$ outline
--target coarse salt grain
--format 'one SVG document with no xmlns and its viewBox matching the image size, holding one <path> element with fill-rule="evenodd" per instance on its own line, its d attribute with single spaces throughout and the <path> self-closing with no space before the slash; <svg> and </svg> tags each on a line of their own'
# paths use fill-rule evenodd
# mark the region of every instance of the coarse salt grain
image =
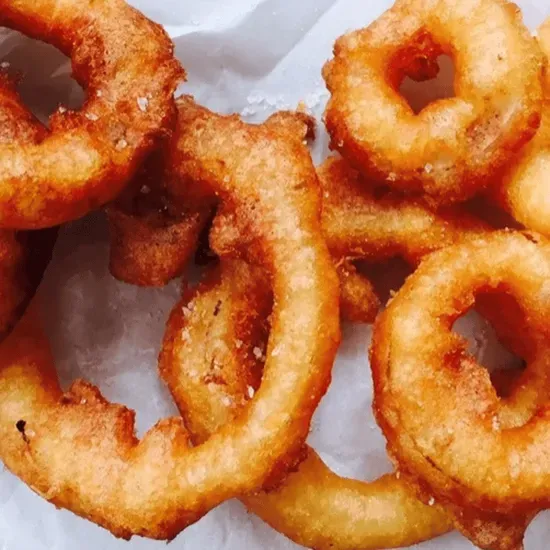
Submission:
<svg viewBox="0 0 550 550">
<path fill-rule="evenodd" d="M 92 113 L 86 113 L 86 118 L 91 121 L 95 121 L 99 120 L 99 118 L 96 114 Z"/>
<path fill-rule="evenodd" d="M 259 360 L 263 357 L 263 355 L 262 351 L 259 347 L 255 347 L 253 350 L 253 353 L 256 359 Z"/>
<path fill-rule="evenodd" d="M 228 396 L 223 396 L 221 400 L 223 405 L 227 407 L 231 406 L 233 402 L 231 398 Z"/>
<path fill-rule="evenodd" d="M 6 69 L 10 67 L 11 66 L 10 62 L 5 61 L 1 63 L 0 62 L 0 66 L 2 69 Z"/>
<path fill-rule="evenodd" d="M 137 103 L 139 108 L 142 112 L 146 112 L 148 108 L 149 104 L 149 100 L 145 97 L 141 97 L 137 99 Z"/>
<path fill-rule="evenodd" d="M 435 498 L 433 497 L 431 497 L 428 502 L 429 507 L 430 506 L 434 506 L 435 504 Z"/>
<path fill-rule="evenodd" d="M 255 390 L 254 389 L 252 386 L 248 386 L 247 390 L 249 398 L 251 399 L 253 398 L 255 394 Z"/>
<path fill-rule="evenodd" d="M 433 170 L 433 165 L 429 163 L 425 165 L 424 169 L 427 174 L 430 174 Z"/>
<path fill-rule="evenodd" d="M 63 106 L 59 106 L 58 111 L 59 113 L 63 114 L 67 112 L 67 108 Z"/>
<path fill-rule="evenodd" d="M 120 151 L 124 149 L 128 146 L 128 142 L 123 138 L 117 142 L 116 147 L 117 150 Z"/>
<path fill-rule="evenodd" d="M 97 90 L 96 92 L 96 96 L 98 97 L 102 97 L 103 95 L 103 94 L 102 90 Z"/>
<path fill-rule="evenodd" d="M 397 176 L 396 173 L 392 172 L 390 172 L 387 178 L 387 181 L 395 181 L 397 180 Z"/>
</svg>

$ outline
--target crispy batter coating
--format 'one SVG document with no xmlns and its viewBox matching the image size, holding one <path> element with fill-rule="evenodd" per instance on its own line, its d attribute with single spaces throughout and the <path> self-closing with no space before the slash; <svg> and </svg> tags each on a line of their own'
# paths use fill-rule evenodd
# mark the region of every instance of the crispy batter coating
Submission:
<svg viewBox="0 0 550 550">
<path fill-rule="evenodd" d="M 266 291 L 262 272 L 239 260 L 223 261 L 221 266 L 212 271 L 198 288 L 185 294 L 181 303 L 175 307 L 171 316 L 166 337 L 168 344 L 161 355 L 160 372 L 169 387 L 195 443 L 199 444 L 227 424 L 240 417 L 255 393 L 265 356 L 266 320 L 271 309 L 271 298 Z M 372 483 L 342 478 L 329 470 L 312 448 L 306 447 L 306 459 L 280 488 L 241 499 L 249 509 L 279 531 L 299 544 L 321 550 L 355 550 L 407 546 L 438 535 L 450 529 L 451 524 L 440 507 L 423 505 L 399 476 L 385 476 Z"/>
<path fill-rule="evenodd" d="M 127 283 L 141 286 L 158 287 L 166 285 L 173 279 L 182 275 L 197 249 L 198 242 L 212 215 L 212 199 L 194 199 L 191 195 L 183 208 L 175 208 L 174 202 L 170 200 L 162 184 L 164 168 L 162 149 L 150 158 L 130 186 L 117 200 L 106 207 L 110 233 L 110 271 L 114 277 Z"/>
<path fill-rule="evenodd" d="M 171 184 L 177 189 L 180 181 L 202 181 L 221 196 L 223 208 L 234 208 L 243 227 L 256 238 L 249 252 L 271 275 L 275 299 L 266 365 L 260 388 L 245 413 L 201 445 L 191 448 L 181 418 L 163 419 L 139 441 L 134 434 L 134 412 L 106 401 L 95 387 L 78 380 L 65 395 L 61 393 L 48 352 L 13 364 L 9 354 L 3 355 L 0 373 L 0 455 L 6 466 L 46 499 L 108 528 L 116 535 L 127 538 L 134 534 L 168 540 L 223 501 L 277 482 L 300 460 L 311 417 L 330 380 L 330 373 L 340 336 L 338 317 L 338 281 L 326 246 L 321 236 L 317 179 L 308 150 L 284 125 L 273 124 L 249 126 L 232 117 L 217 116 L 184 97 L 179 103 L 179 124 L 174 145 Z M 39 336 L 26 336 L 24 324 L 16 348 L 24 354 L 46 346 Z"/>
<path fill-rule="evenodd" d="M 410 481 L 425 495 L 431 495 L 457 517 L 457 524 L 478 546 L 494 548 L 521 548 L 524 530 L 534 514 L 549 503 L 549 483 L 544 458 L 548 444 L 545 407 L 549 397 L 549 362 L 547 348 L 550 307 L 548 302 L 547 281 L 550 274 L 550 244 L 535 235 L 509 231 L 500 231 L 474 238 L 434 253 L 423 262 L 376 322 L 371 353 L 371 362 L 375 385 L 375 413 L 388 441 L 388 449 Z M 472 307 L 478 293 L 505 293 L 518 303 L 507 315 L 523 312 L 520 317 L 527 327 L 524 333 L 532 335 L 526 344 L 512 338 L 512 347 L 523 353 L 528 366 L 503 400 L 499 399 L 488 374 L 467 352 L 465 340 L 451 331 L 454 321 Z M 491 528 L 498 534 L 491 539 Z"/>
<path fill-rule="evenodd" d="M 433 203 L 440 204 L 466 199 L 486 187 L 491 178 L 509 162 L 509 157 L 532 138 L 540 123 L 542 104 L 541 79 L 543 56 L 522 20 L 518 7 L 505 0 L 397 0 L 394 6 L 368 27 L 345 35 L 336 42 L 333 59 L 324 67 L 324 76 L 331 95 L 325 116 L 332 147 L 339 151 L 366 175 L 408 192 L 425 192 Z M 432 77 L 436 69 L 436 57 L 445 53 L 453 58 L 456 66 L 455 97 L 435 101 L 416 115 L 399 92 L 399 86 L 405 75 L 419 81 Z"/>
<path fill-rule="evenodd" d="M 503 179 L 490 190 L 490 195 L 501 205 L 518 221 L 527 228 L 541 233 L 546 236 L 550 236 L 550 83 L 550 77 L 547 71 L 544 82 L 545 101 L 543 107 L 541 126 L 533 140 L 523 149 Z M 538 30 L 538 41 L 545 55 L 550 57 L 550 18 Z"/>
<path fill-rule="evenodd" d="M 4 338 L 13 328 L 23 313 L 41 281 L 43 273 L 50 260 L 57 230 L 33 232 L 16 232 L 9 230 L 0 230 L 0 340 Z M 47 134 L 46 130 L 21 103 L 20 99 L 15 90 L 15 83 L 4 73 L 0 71 L 0 146 L 18 140 L 24 143 L 37 143 Z"/>
<path fill-rule="evenodd" d="M 173 55 L 173 45 L 161 26 L 152 22 L 122 0 L 36 0 L 30 2 L 0 0 L 0 23 L 37 39 L 49 42 L 71 57 L 74 77 L 87 90 L 87 100 L 82 110 L 71 113 L 62 108 L 51 119 L 52 132 L 37 143 L 14 142 L 2 145 L 0 153 L 0 227 L 30 229 L 52 226 L 81 216 L 116 197 L 136 171 L 141 162 L 164 132 L 173 109 L 173 92 L 185 73 Z"/>
</svg>

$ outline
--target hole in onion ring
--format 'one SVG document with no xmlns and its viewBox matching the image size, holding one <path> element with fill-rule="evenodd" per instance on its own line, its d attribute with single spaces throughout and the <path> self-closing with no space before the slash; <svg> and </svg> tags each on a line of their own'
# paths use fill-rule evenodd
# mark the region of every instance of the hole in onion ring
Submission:
<svg viewBox="0 0 550 550">
<path fill-rule="evenodd" d="M 530 349 L 534 347 L 527 332 L 527 328 L 523 318 L 523 314 L 516 300 L 511 295 L 501 292 L 485 292 L 477 296 L 473 310 L 456 320 L 453 326 L 454 331 L 467 339 L 469 343 L 468 351 L 476 360 L 479 365 L 487 369 L 490 375 L 492 383 L 499 398 L 506 400 L 513 395 L 515 384 L 524 371 L 528 362 L 522 356 L 528 354 Z"/>
<path fill-rule="evenodd" d="M 416 80 L 409 76 L 404 77 L 399 87 L 400 94 L 404 97 L 415 114 L 419 113 L 430 104 L 438 100 L 455 97 L 454 83 L 455 69 L 454 63 L 451 57 L 447 55 L 440 55 L 436 60 L 436 66 L 434 70 L 436 76 L 425 80 Z"/>
<path fill-rule="evenodd" d="M 70 59 L 52 45 L 30 38 L 16 31 L 2 29 L 2 34 L 6 33 L 0 52 L 0 68 L 19 81 L 18 90 L 24 103 L 42 123 L 47 124 L 49 116 L 61 106 L 65 108 L 77 110 L 83 106 L 84 94 L 82 87 L 72 78 Z"/>
</svg>

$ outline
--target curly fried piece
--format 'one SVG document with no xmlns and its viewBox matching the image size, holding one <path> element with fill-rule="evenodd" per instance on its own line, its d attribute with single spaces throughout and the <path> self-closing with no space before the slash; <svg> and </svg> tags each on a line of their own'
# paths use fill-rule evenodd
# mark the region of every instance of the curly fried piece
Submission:
<svg viewBox="0 0 550 550">
<path fill-rule="evenodd" d="M 542 106 L 541 76 L 544 57 L 522 20 L 519 8 L 507 0 L 463 0 L 459 3 L 447 0 L 396 0 L 395 5 L 368 27 L 345 35 L 336 41 L 333 58 L 325 67 L 323 73 L 331 95 L 325 115 L 332 147 L 340 152 L 367 176 L 407 192 L 425 192 L 431 202 L 438 205 L 467 199 L 486 187 L 496 173 L 505 168 L 510 156 L 531 139 L 539 126 Z M 437 70 L 437 57 L 443 54 L 451 55 L 456 65 L 455 98 L 436 100 L 416 115 L 399 92 L 399 86 L 406 75 L 418 81 L 431 77 Z"/>
<path fill-rule="evenodd" d="M 489 191 L 491 197 L 525 227 L 550 237 L 550 84 L 550 76 L 546 72 L 544 82 L 545 99 L 544 103 L 541 126 L 533 140 L 522 150 L 514 164 L 502 180 Z M 538 41 L 545 55 L 550 58 L 550 18 L 538 30 Z"/>
<path fill-rule="evenodd" d="M 34 232 L 16 232 L 8 230 L 0 230 L 0 341 L 11 331 L 26 309 L 42 279 L 44 271 L 50 260 L 57 231 L 53 230 Z M 15 89 L 15 83 L 5 72 L 0 72 L 0 146 L 18 140 L 25 143 L 36 144 L 45 137 L 47 131 L 23 105 Z"/>
<path fill-rule="evenodd" d="M 426 495 L 431 495 L 457 517 L 457 524 L 479 546 L 491 532 L 485 525 L 488 519 L 501 528 L 491 545 L 496 548 L 520 548 L 524 531 L 532 516 L 549 502 L 546 474 L 539 457 L 544 456 L 548 430 L 544 412 L 549 398 L 547 342 L 550 310 L 546 289 L 550 268 L 550 244 L 534 235 L 503 231 L 472 239 L 429 255 L 376 322 L 371 357 L 375 386 L 375 412 L 388 441 L 388 449 L 406 476 Z M 526 344 L 511 338 L 512 344 L 525 354 L 528 366 L 503 400 L 499 399 L 487 373 L 467 352 L 464 340 L 450 330 L 455 320 L 473 306 L 477 294 L 486 292 L 508 295 L 514 298 L 520 311 L 527 328 L 524 333 L 532 335 Z M 508 514 L 513 524 L 504 525 Z"/>
<path fill-rule="evenodd" d="M 173 92 L 185 73 L 173 55 L 173 45 L 161 26 L 153 23 L 122 0 L 102 0 L 78 2 L 71 0 L 35 0 L 31 2 L 0 0 L 0 23 L 57 47 L 71 58 L 75 78 L 87 90 L 87 101 L 79 112 L 69 112 L 62 107 L 51 119 L 52 132 L 37 143 L 28 143 L 18 140 L 0 146 L 0 227 L 32 229 L 52 226 L 78 217 L 115 198 L 134 174 L 143 159 L 166 130 L 173 111 Z"/>
<path fill-rule="evenodd" d="M 221 266 L 214 269 L 197 289 L 185 294 L 182 301 L 174 308 L 167 327 L 166 342 L 160 357 L 160 372 L 169 387 L 195 443 L 199 444 L 227 424 L 240 417 L 255 393 L 265 357 L 266 325 L 272 302 L 266 287 L 262 271 L 241 261 L 222 261 Z M 340 477 L 329 470 L 312 448 L 303 450 L 307 458 L 280 488 L 241 499 L 248 508 L 276 529 L 299 544 L 321 550 L 353 550 L 408 546 L 443 533 L 452 527 L 441 507 L 423 505 L 399 476 L 385 476 L 370 484 Z"/>
<path fill-rule="evenodd" d="M 139 441 L 134 435 L 134 412 L 106 401 L 97 388 L 79 380 L 67 393 L 62 394 L 47 354 L 21 368 L 0 368 L 0 455 L 6 466 L 46 499 L 110 529 L 116 536 L 129 537 L 135 534 L 168 540 L 221 502 L 276 483 L 302 459 L 302 450 L 313 412 L 327 388 L 339 338 L 337 278 L 319 226 L 320 208 L 315 170 L 308 151 L 300 139 L 276 123 L 251 127 L 235 118 L 217 115 L 197 106 L 189 97 L 179 100 L 179 121 L 168 166 L 172 169 L 170 183 L 178 190 L 180 182 L 201 181 L 221 197 L 223 208 L 236 210 L 239 223 L 255 238 L 249 252 L 271 276 L 275 301 L 262 385 L 244 414 L 199 446 L 191 448 L 181 418 L 163 419 Z"/>
<path fill-rule="evenodd" d="M 177 208 L 167 195 L 162 185 L 164 166 L 162 153 L 152 155 L 130 186 L 117 200 L 106 207 L 110 233 L 110 272 L 116 278 L 124 282 L 140 286 L 161 287 L 183 274 L 195 252 L 201 235 L 211 218 L 213 201 L 210 197 L 205 200 L 191 196 L 184 207 Z"/>
</svg>

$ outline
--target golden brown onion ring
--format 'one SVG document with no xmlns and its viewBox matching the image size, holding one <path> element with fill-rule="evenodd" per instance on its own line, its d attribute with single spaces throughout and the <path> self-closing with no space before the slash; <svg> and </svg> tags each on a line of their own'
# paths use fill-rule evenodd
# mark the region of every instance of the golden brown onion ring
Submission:
<svg viewBox="0 0 550 550">
<path fill-rule="evenodd" d="M 325 117 L 333 148 L 339 151 L 366 175 L 408 192 L 425 192 L 437 204 L 462 200 L 477 194 L 509 161 L 509 157 L 531 139 L 539 126 L 542 104 L 541 73 L 544 58 L 523 21 L 518 7 L 506 0 L 463 0 L 459 3 L 442 0 L 397 0 L 394 6 L 368 27 L 345 35 L 336 42 L 333 59 L 324 67 L 324 76 L 331 94 Z M 457 71 L 454 84 L 456 97 L 435 101 L 416 115 L 399 92 L 399 85 L 405 76 L 421 81 L 434 72 L 425 73 L 426 64 L 436 64 L 436 57 L 443 54 L 449 54 L 454 60 Z M 478 29 L 474 36 L 471 29 Z"/>
<path fill-rule="evenodd" d="M 173 92 L 185 73 L 173 55 L 173 45 L 161 26 L 153 23 L 122 0 L 103 0 L 76 3 L 72 0 L 35 0 L 31 2 L 0 0 L 0 23 L 30 36 L 50 43 L 71 57 L 74 77 L 87 89 L 87 99 L 82 110 L 76 112 L 58 111 L 51 119 L 52 132 L 36 144 L 17 141 L 0 146 L 0 227 L 26 229 L 48 227 L 79 217 L 116 197 L 136 171 L 140 163 L 166 129 L 173 110 Z"/>
<path fill-rule="evenodd" d="M 371 363 L 375 384 L 375 412 L 388 441 L 388 449 L 410 481 L 420 488 L 424 495 L 431 495 L 458 516 L 459 522 L 483 522 L 499 515 L 528 518 L 500 541 L 499 548 L 516 548 L 521 545 L 522 523 L 549 503 L 544 463 L 536 460 L 544 455 L 548 430 L 545 426 L 549 367 L 547 348 L 550 307 L 546 290 L 550 269 L 550 244 L 531 234 L 503 231 L 472 239 L 430 255 L 410 278 L 377 321 L 371 351 Z M 451 330 L 454 321 L 473 306 L 477 293 L 501 292 L 514 298 L 533 337 L 527 346 L 522 346 L 528 366 L 505 400 L 499 399 L 487 373 L 466 351 L 465 341 Z M 474 528 L 468 535 L 479 545 Z"/>
<path fill-rule="evenodd" d="M 134 412 L 106 401 L 97 388 L 79 380 L 67 393 L 62 394 L 49 357 L 21 368 L 0 368 L 0 456 L 8 468 L 46 499 L 110 529 L 116 535 L 127 538 L 134 534 L 157 538 L 171 538 L 224 500 L 274 484 L 302 459 L 302 448 L 313 412 L 327 388 L 339 338 L 337 278 L 320 229 L 320 208 L 316 174 L 308 151 L 298 136 L 277 122 L 251 127 L 232 117 L 222 117 L 197 106 L 190 98 L 182 98 L 179 103 L 179 122 L 173 145 L 170 182 L 177 191 L 180 182 L 199 181 L 220 195 L 224 209 L 235 209 L 240 225 L 256 238 L 248 254 L 259 261 L 271 276 L 275 300 L 267 358 L 261 386 L 246 412 L 199 447 L 191 448 L 181 418 L 163 419 L 139 441 L 134 434 Z"/>
<path fill-rule="evenodd" d="M 106 207 L 110 234 L 110 271 L 114 277 L 127 283 L 141 286 L 158 287 L 166 285 L 173 279 L 182 275 L 196 251 L 198 242 L 212 215 L 212 199 L 204 200 L 190 196 L 184 207 L 176 208 L 162 186 L 164 168 L 162 149 L 149 158 L 129 188 L 125 190 L 117 200 Z"/>
<path fill-rule="evenodd" d="M 545 99 L 543 109 L 541 125 L 535 137 L 521 152 L 510 169 L 502 180 L 490 190 L 490 196 L 495 199 L 498 204 L 502 206 L 519 222 L 526 228 L 539 232 L 544 235 L 550 236 L 550 107 L 550 77 L 547 72 L 544 81 Z M 550 57 L 550 18 L 538 30 L 538 40 L 545 55 Z"/>
</svg>

